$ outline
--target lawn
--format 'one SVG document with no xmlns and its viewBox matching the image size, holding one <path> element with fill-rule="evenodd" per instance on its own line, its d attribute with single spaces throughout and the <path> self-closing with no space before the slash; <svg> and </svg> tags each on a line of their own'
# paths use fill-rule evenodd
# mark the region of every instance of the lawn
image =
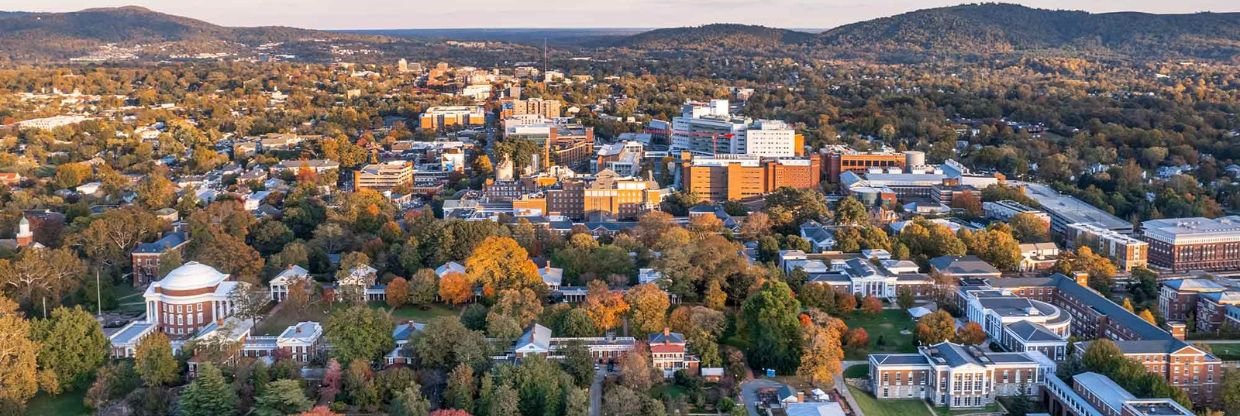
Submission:
<svg viewBox="0 0 1240 416">
<path fill-rule="evenodd" d="M 319 303 L 312 303 L 306 307 L 304 311 L 297 311 L 292 308 L 281 307 L 274 313 L 267 316 L 255 327 L 254 331 L 255 335 L 266 336 L 274 336 L 278 335 L 290 326 L 300 322 L 309 321 L 318 322 L 321 324 L 325 323 L 330 307 L 325 307 Z"/>
<path fill-rule="evenodd" d="M 869 374 L 869 364 L 859 364 L 851 366 L 844 370 L 843 375 L 846 378 L 867 378 Z"/>
<path fill-rule="evenodd" d="M 915 399 L 905 400 L 878 400 L 872 395 L 851 385 L 847 387 L 860 408 L 861 413 L 867 416 L 932 416 L 924 401 Z"/>
<path fill-rule="evenodd" d="M 391 318 L 397 321 L 412 321 L 420 323 L 425 323 L 435 318 L 447 316 L 458 316 L 460 312 L 456 309 L 445 305 L 434 304 L 427 307 L 421 307 L 410 305 L 406 305 L 390 311 Z M 386 304 L 380 303 L 377 305 L 385 309 L 388 308 Z M 371 306 L 376 306 L 373 302 Z"/>
<path fill-rule="evenodd" d="M 935 414 L 938 416 L 953 416 L 980 413 L 995 413 L 1000 411 L 1000 407 L 998 403 L 994 403 L 982 408 L 973 408 L 952 410 L 946 407 L 941 407 L 935 408 Z"/>
<path fill-rule="evenodd" d="M 849 328 L 863 328 L 867 331 L 869 338 L 869 347 L 862 351 L 849 351 L 846 358 L 852 360 L 866 360 L 869 353 L 909 353 L 916 352 L 912 334 L 915 324 L 911 317 L 904 310 L 884 310 L 879 314 L 871 315 L 858 311 L 846 314 L 842 317 Z M 901 330 L 909 330 L 909 334 L 901 334 Z"/>
<path fill-rule="evenodd" d="M 88 415 L 92 413 L 84 406 L 83 400 L 86 388 L 73 391 L 68 391 L 56 396 L 49 396 L 44 393 L 40 393 L 29 402 L 24 414 L 35 415 L 48 415 L 67 416 Z"/>
<path fill-rule="evenodd" d="M 1240 360 L 1240 343 L 1229 343 L 1223 344 L 1206 344 L 1216 356 L 1223 360 L 1230 361 Z"/>
</svg>

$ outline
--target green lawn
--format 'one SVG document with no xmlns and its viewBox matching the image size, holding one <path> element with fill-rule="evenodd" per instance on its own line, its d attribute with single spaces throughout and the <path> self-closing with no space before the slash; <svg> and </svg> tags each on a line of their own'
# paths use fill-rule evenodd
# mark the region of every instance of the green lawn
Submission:
<svg viewBox="0 0 1240 416">
<path fill-rule="evenodd" d="M 446 316 L 458 316 L 460 312 L 458 310 L 448 306 L 438 304 L 434 304 L 424 308 L 410 305 L 406 305 L 390 311 L 391 318 L 397 321 L 412 321 L 420 323 L 425 323 L 435 318 Z M 388 310 L 387 304 L 379 303 L 378 306 Z M 373 302 L 371 306 L 376 306 Z"/>
<path fill-rule="evenodd" d="M 993 403 L 983 408 L 978 408 L 960 409 L 952 410 L 946 407 L 941 407 L 935 408 L 935 414 L 939 416 L 952 416 L 979 413 L 994 413 L 1000 411 L 1000 407 L 997 403 Z"/>
<path fill-rule="evenodd" d="M 1228 343 L 1226 344 L 1206 344 L 1214 354 L 1221 359 L 1229 361 L 1240 360 L 1240 343 Z"/>
<path fill-rule="evenodd" d="M 843 375 L 846 378 L 864 378 L 868 377 L 869 365 L 867 364 L 860 364 L 851 366 L 844 370 Z"/>
<path fill-rule="evenodd" d="M 879 400 L 869 393 L 850 385 L 848 389 L 860 408 L 861 413 L 867 416 L 932 416 L 924 401 L 915 399 L 907 400 Z"/>
<path fill-rule="evenodd" d="M 40 393 L 29 402 L 24 414 L 35 415 L 48 415 L 67 416 L 88 415 L 92 413 L 84 406 L 83 400 L 86 388 L 73 391 L 68 391 L 56 396 L 49 396 L 44 393 Z"/>
<path fill-rule="evenodd" d="M 266 316 L 254 329 L 254 335 L 267 336 L 273 336 L 278 335 L 290 326 L 300 322 L 309 321 L 318 322 L 323 325 L 326 321 L 326 319 L 331 307 L 326 307 L 319 303 L 312 303 L 306 307 L 304 311 L 296 311 L 292 308 L 281 307 L 276 313 Z"/>
<path fill-rule="evenodd" d="M 863 328 L 867 331 L 869 338 L 869 347 L 862 351 L 849 351 L 846 358 L 852 360 L 866 359 L 868 354 L 877 352 L 900 353 L 909 353 L 916 352 L 912 332 L 916 323 L 904 310 L 884 310 L 881 314 L 871 315 L 858 311 L 841 316 L 849 328 Z M 899 333 L 903 330 L 907 330 L 911 333 L 907 335 Z"/>
</svg>

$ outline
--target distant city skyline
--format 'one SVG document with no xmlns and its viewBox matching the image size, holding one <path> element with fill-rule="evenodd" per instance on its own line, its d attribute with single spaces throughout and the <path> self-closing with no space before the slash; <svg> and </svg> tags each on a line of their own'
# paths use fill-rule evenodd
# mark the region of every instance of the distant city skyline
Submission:
<svg viewBox="0 0 1240 416">
<path fill-rule="evenodd" d="M 608 2 L 573 0 L 527 0 L 523 2 L 504 2 L 480 0 L 395 2 L 380 0 L 0 0 L 0 10 L 16 11 L 66 12 L 89 8 L 134 5 L 165 13 L 188 17 L 226 26 L 288 26 L 313 29 L 341 30 L 346 29 L 501 28 L 650 28 L 692 26 L 713 23 L 738 23 L 801 29 L 827 29 L 847 24 L 921 9 L 962 4 L 961 0 L 881 0 L 873 1 L 849 0 L 625 0 Z M 1240 12 L 1240 3 L 1233 0 L 1189 0 L 1173 2 L 1148 0 L 1098 0 L 1087 2 L 1063 0 L 1034 0 L 1015 3 L 1037 8 L 1079 10 L 1097 13 L 1123 11 L 1159 13 Z"/>
</svg>

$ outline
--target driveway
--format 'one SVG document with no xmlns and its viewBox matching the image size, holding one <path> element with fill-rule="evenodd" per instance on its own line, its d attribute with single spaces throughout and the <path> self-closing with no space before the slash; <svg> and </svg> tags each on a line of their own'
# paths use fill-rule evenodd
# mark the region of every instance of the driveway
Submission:
<svg viewBox="0 0 1240 416">
<path fill-rule="evenodd" d="M 746 381 L 741 384 L 741 396 L 745 406 L 750 416 L 763 416 L 763 413 L 759 413 L 756 404 L 758 399 L 757 392 L 762 389 L 769 388 L 780 388 L 783 384 L 772 380 L 759 378 Z"/>
<path fill-rule="evenodd" d="M 593 381 L 590 387 L 589 394 L 590 403 L 589 412 L 589 416 L 599 416 L 601 413 L 601 404 L 603 383 L 606 373 L 606 368 L 603 367 L 596 371 Z"/>
</svg>

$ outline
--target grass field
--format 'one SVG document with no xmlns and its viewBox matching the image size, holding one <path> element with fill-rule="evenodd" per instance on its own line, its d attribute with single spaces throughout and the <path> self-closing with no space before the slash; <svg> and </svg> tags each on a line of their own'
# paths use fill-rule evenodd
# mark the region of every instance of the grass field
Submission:
<svg viewBox="0 0 1240 416">
<path fill-rule="evenodd" d="M 863 351 L 849 351 L 846 358 L 852 360 L 860 360 L 867 359 L 868 354 L 877 352 L 906 353 L 917 352 L 911 333 L 915 325 L 915 321 L 903 310 L 885 310 L 881 313 L 876 315 L 870 315 L 857 311 L 842 317 L 849 328 L 863 328 L 867 331 L 869 338 L 869 347 Z M 901 334 L 902 329 L 910 331 L 909 335 Z"/>
<path fill-rule="evenodd" d="M 318 322 L 322 324 L 326 322 L 326 318 L 331 308 L 316 303 L 308 305 L 303 311 L 296 311 L 292 308 L 286 308 L 282 307 L 262 320 L 254 329 L 254 334 L 262 336 L 273 336 L 278 335 L 287 328 L 299 322 L 309 321 Z"/>
<path fill-rule="evenodd" d="M 846 378 L 864 378 L 868 377 L 869 373 L 869 364 L 859 364 L 848 367 L 844 370 L 843 375 Z"/>
<path fill-rule="evenodd" d="M 88 415 L 92 413 L 84 406 L 83 400 L 86 388 L 73 391 L 68 391 L 56 396 L 51 396 L 41 393 L 32 399 L 28 404 L 24 414 L 35 415 L 46 415 L 69 416 Z"/>
<path fill-rule="evenodd" d="M 1240 360 L 1240 343 L 1228 343 L 1226 344 L 1207 344 L 1216 356 L 1225 361 L 1231 361 Z"/>
<path fill-rule="evenodd" d="M 395 321 L 412 321 L 420 323 L 425 323 L 435 318 L 446 316 L 458 316 L 460 311 L 448 306 L 438 304 L 434 304 L 424 309 L 416 306 L 408 305 L 389 311 L 391 316 Z M 381 307 L 387 308 L 386 304 Z"/>
<path fill-rule="evenodd" d="M 861 413 L 867 416 L 932 416 L 924 401 L 915 399 L 909 400 L 885 400 L 879 401 L 871 394 L 850 385 L 848 387 L 851 394 L 861 409 Z"/>
<path fill-rule="evenodd" d="M 994 403 L 982 408 L 976 408 L 952 410 L 946 407 L 935 408 L 935 414 L 939 416 L 951 416 L 981 413 L 993 413 L 1001 411 L 998 403 Z"/>
</svg>

